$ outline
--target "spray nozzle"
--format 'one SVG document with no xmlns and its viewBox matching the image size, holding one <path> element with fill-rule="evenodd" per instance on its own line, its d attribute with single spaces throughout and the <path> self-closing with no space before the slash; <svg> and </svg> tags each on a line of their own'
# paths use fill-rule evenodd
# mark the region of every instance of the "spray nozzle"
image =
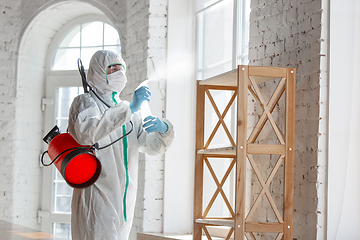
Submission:
<svg viewBox="0 0 360 240">
<path fill-rule="evenodd" d="M 148 84 L 149 80 L 145 80 L 139 84 L 135 90 L 135 91 L 143 86 L 149 87 L 148 86 Z"/>
<path fill-rule="evenodd" d="M 140 109 L 141 114 L 142 118 L 142 122 L 145 123 L 144 119 L 148 116 L 152 115 L 150 105 L 149 107 L 149 102 L 147 101 L 143 101 L 141 106 Z M 135 91 L 143 86 L 149 87 L 148 86 L 148 84 L 149 80 L 146 80 L 142 82 L 135 90 Z"/>
<path fill-rule="evenodd" d="M 54 138 L 61 133 L 60 132 L 60 131 L 57 125 L 55 125 L 52 129 L 43 139 L 44 142 L 48 144 L 50 144 L 50 143 L 52 140 Z"/>
</svg>

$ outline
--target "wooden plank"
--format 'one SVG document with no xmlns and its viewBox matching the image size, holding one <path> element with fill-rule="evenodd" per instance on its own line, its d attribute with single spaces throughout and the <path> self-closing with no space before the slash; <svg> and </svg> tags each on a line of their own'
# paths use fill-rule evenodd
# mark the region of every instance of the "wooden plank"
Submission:
<svg viewBox="0 0 360 240">
<path fill-rule="evenodd" d="M 286 153 L 286 145 L 280 145 L 262 144 L 257 144 L 251 143 L 253 144 L 247 144 L 247 153 L 250 154 L 260 154 L 285 155 Z"/>
<path fill-rule="evenodd" d="M 200 84 L 201 85 L 223 86 L 237 87 L 237 69 L 235 69 L 228 72 L 212 77 L 201 81 Z"/>
<path fill-rule="evenodd" d="M 251 232 L 249 233 L 245 233 L 247 237 L 248 240 L 256 240 L 255 235 Z"/>
<path fill-rule="evenodd" d="M 2 220 L 0 220 L 0 239 L 3 240 L 23 240 L 36 239 L 41 240 L 39 239 L 54 240 L 67 240 L 67 239 L 47 233 L 43 232 L 39 232 L 39 230 L 37 230 L 29 228 L 9 222 Z"/>
<path fill-rule="evenodd" d="M 25 233 L 12 233 L 18 236 L 19 236 L 24 238 L 20 238 L 22 239 L 26 238 L 27 239 L 33 239 L 37 240 L 44 239 L 48 240 L 52 239 L 61 238 L 48 233 L 42 232 L 27 232 Z M 13 237 L 12 239 L 14 239 Z"/>
<path fill-rule="evenodd" d="M 278 78 L 287 77 L 287 68 L 268 67 L 260 66 L 249 66 L 249 76 L 267 77 L 267 78 L 271 77 L 274 78 Z"/>
<path fill-rule="evenodd" d="M 286 77 L 287 68 L 264 67 L 259 66 L 255 66 L 239 65 L 239 69 L 245 68 L 249 68 L 249 76 L 253 76 L 257 84 L 278 78 Z M 225 89 L 223 87 L 237 87 L 237 78 L 238 68 L 233 70 L 229 71 L 210 78 L 206 79 L 200 81 L 200 85 L 214 86 L 215 88 L 219 87 L 219 89 Z"/>
<path fill-rule="evenodd" d="M 255 80 L 257 84 L 258 84 L 269 81 L 279 78 L 280 77 L 266 77 L 256 76 L 252 76 Z"/>
<path fill-rule="evenodd" d="M 203 230 L 208 240 L 212 240 L 212 238 L 209 232 L 206 227 L 206 225 L 203 225 Z"/>
<path fill-rule="evenodd" d="M 225 147 L 209 149 L 201 149 L 197 151 L 198 154 L 211 155 L 224 155 L 230 157 L 235 156 L 236 154 L 236 146 L 231 146 L 233 147 Z"/>
<path fill-rule="evenodd" d="M 237 86 L 225 86 L 209 85 L 202 85 L 205 87 L 207 88 L 205 89 L 212 90 L 227 91 L 237 91 Z"/>
<path fill-rule="evenodd" d="M 282 233 L 284 228 L 284 224 L 282 223 L 273 223 L 269 222 L 265 223 L 261 222 L 246 222 L 245 225 L 245 231 L 248 232 L 256 232 L 275 233 Z"/>
<path fill-rule="evenodd" d="M 199 154 L 198 155 L 196 151 L 195 156 L 194 179 L 194 221 L 193 240 L 201 240 L 202 234 L 202 225 L 195 224 L 195 219 L 202 218 L 203 194 L 203 155 Z M 196 106 L 198 111 L 196 113 L 196 138 L 195 145 L 196 149 L 202 149 L 204 145 L 204 113 L 203 109 L 205 108 L 205 88 L 199 85 L 199 80 L 197 83 L 197 97 Z"/>
<path fill-rule="evenodd" d="M 248 74 L 249 68 L 248 66 L 238 67 L 238 84 L 237 125 L 237 146 L 236 151 L 237 155 L 236 170 L 235 207 L 235 215 L 234 238 L 237 240 L 244 240 L 245 234 L 244 236 L 245 225 L 244 227 L 245 217 L 245 206 L 246 178 L 246 152 L 247 130 L 247 106 L 248 84 L 249 78 Z"/>
<path fill-rule="evenodd" d="M 193 235 L 191 234 L 178 234 L 170 233 L 172 234 L 166 233 L 139 233 L 138 231 L 137 236 L 137 240 L 191 240 L 193 239 Z M 203 236 L 202 239 L 205 239 L 205 236 Z"/>
<path fill-rule="evenodd" d="M 287 69 L 286 94 L 286 137 L 285 135 L 286 143 L 285 172 L 284 181 L 284 223 L 285 221 L 284 230 L 284 240 L 293 240 L 293 222 L 294 200 L 294 160 L 295 132 L 295 105 L 296 83 L 296 73 L 295 69 Z"/>
<path fill-rule="evenodd" d="M 233 231 L 234 233 L 234 228 L 232 227 L 229 231 L 225 239 L 226 240 L 230 240 L 232 237 Z"/>
<path fill-rule="evenodd" d="M 166 237 L 161 234 L 145 233 L 137 233 L 137 240 L 165 240 L 172 239 Z"/>
<path fill-rule="evenodd" d="M 279 233 L 276 239 L 274 240 L 281 240 L 283 235 L 283 233 Z"/>
<path fill-rule="evenodd" d="M 196 223 L 199 223 L 207 225 L 222 226 L 234 227 L 234 220 L 224 219 L 208 219 L 200 218 L 195 220 Z"/>
</svg>

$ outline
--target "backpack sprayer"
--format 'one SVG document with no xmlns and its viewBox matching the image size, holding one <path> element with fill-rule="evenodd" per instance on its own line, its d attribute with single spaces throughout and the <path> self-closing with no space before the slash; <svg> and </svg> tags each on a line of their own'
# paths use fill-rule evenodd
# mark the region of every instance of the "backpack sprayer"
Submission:
<svg viewBox="0 0 360 240">
<path fill-rule="evenodd" d="M 53 162 L 69 186 L 76 188 L 84 188 L 89 186 L 97 180 L 100 174 L 101 168 L 101 164 L 99 160 L 95 155 L 95 148 L 91 146 L 85 146 L 78 144 L 72 136 L 68 133 L 60 133 L 59 128 L 55 125 L 53 128 L 42 140 L 49 145 L 47 150 L 42 154 L 41 161 L 44 166 L 50 166 Z M 44 164 L 43 159 L 46 152 L 52 161 L 50 164 Z"/>
<path fill-rule="evenodd" d="M 59 128 L 55 125 L 51 131 L 42 140 L 49 145 L 48 150 L 43 153 L 41 157 L 41 163 L 45 166 L 49 166 L 54 163 L 56 167 L 68 185 L 74 188 L 85 188 L 95 183 L 99 176 L 101 171 L 101 164 L 95 153 L 95 149 L 101 150 L 108 147 L 130 134 L 133 129 L 133 124 L 130 120 L 132 127 L 130 131 L 113 142 L 105 146 L 101 147 L 97 143 L 92 146 L 86 146 L 78 144 L 72 136 L 68 133 L 60 133 Z M 82 79 L 82 83 L 85 93 L 92 91 L 97 98 L 108 107 L 111 108 L 105 101 L 98 96 L 88 84 L 86 80 L 86 75 L 80 58 L 78 60 L 78 68 Z M 43 159 L 46 152 L 52 161 L 48 164 L 44 163 Z"/>
</svg>

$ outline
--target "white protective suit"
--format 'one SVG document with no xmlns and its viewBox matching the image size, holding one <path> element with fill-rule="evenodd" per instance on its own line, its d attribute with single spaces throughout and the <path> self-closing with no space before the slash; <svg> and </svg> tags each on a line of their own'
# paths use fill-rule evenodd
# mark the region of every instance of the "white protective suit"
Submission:
<svg viewBox="0 0 360 240">
<path fill-rule="evenodd" d="M 108 82 L 106 78 L 107 67 L 112 64 L 119 63 L 126 67 L 124 61 L 118 54 L 108 51 L 97 51 L 91 59 L 88 74 L 88 83 L 105 102 L 112 107 L 108 108 L 91 92 L 77 96 L 72 103 L 69 114 L 69 132 L 80 145 L 92 145 L 98 142 L 100 147 L 111 143 L 131 130 L 131 120 L 133 124 L 133 129 L 129 135 L 107 148 L 95 152 L 102 165 L 102 169 L 98 180 L 92 185 L 84 189 L 74 189 L 72 200 L 71 227 L 73 240 L 124 240 L 128 239 L 132 224 L 137 193 L 138 171 L 138 156 L 140 151 L 149 154 L 161 154 L 165 152 L 174 138 L 173 126 L 168 120 L 162 119 L 168 126 L 168 131 L 164 133 L 155 132 L 149 133 L 143 129 L 140 111 L 132 114 L 128 102 L 119 100 L 113 93 L 112 87 Z"/>
</svg>

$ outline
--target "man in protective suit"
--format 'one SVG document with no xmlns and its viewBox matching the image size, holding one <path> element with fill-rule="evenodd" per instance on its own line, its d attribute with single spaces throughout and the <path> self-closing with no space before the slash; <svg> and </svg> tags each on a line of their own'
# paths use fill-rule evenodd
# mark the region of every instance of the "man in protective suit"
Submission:
<svg viewBox="0 0 360 240">
<path fill-rule="evenodd" d="M 71 223 L 73 240 L 127 240 L 132 226 L 137 191 L 138 171 L 138 158 L 139 152 L 150 154 L 161 154 L 165 152 L 174 138 L 174 132 L 172 124 L 167 120 L 152 116 L 147 117 L 143 126 L 140 110 L 142 101 L 148 101 L 151 94 L 149 88 L 143 86 L 135 91 L 133 98 L 130 104 L 119 99 L 118 96 L 125 86 L 127 81 L 125 74 L 126 64 L 119 54 L 109 51 L 102 50 L 95 53 L 91 59 L 88 74 L 88 83 L 92 90 L 75 98 L 70 108 L 68 129 L 73 138 L 81 145 L 90 145 L 99 144 L 100 149 L 95 152 L 102 165 L 101 173 L 97 181 L 92 185 L 83 189 L 74 189 L 72 200 L 72 206 Z M 126 134 L 126 136 L 103 150 L 100 146 L 105 146 L 119 139 Z"/>
</svg>

